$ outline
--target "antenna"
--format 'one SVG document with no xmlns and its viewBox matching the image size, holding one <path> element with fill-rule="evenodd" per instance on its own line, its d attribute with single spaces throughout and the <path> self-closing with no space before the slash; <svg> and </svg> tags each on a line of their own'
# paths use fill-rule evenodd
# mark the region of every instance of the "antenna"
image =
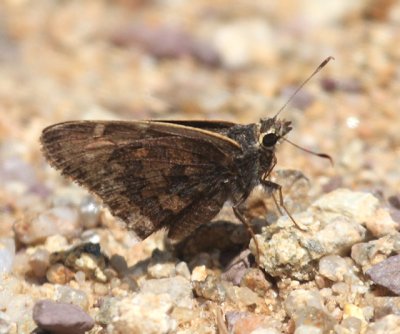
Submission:
<svg viewBox="0 0 400 334">
<path fill-rule="evenodd" d="M 315 69 L 311 75 L 304 80 L 290 96 L 288 100 L 286 102 L 279 110 L 275 115 L 273 118 L 276 119 L 278 115 L 282 112 L 293 99 L 302 88 L 318 73 L 321 69 L 327 65 L 329 61 L 334 60 L 334 57 L 330 56 L 329 56 Z"/>
<path fill-rule="evenodd" d="M 317 156 L 321 158 L 328 159 L 333 167 L 334 163 L 332 158 L 330 155 L 323 153 L 312 151 L 301 146 L 291 141 L 284 137 L 282 137 L 280 138 L 287 142 L 299 149 L 310 154 Z"/>
</svg>

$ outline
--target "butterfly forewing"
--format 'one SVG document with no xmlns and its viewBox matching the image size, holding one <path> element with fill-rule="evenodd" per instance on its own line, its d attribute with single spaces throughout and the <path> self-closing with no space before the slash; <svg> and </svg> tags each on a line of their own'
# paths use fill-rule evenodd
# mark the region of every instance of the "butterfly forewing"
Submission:
<svg viewBox="0 0 400 334">
<path fill-rule="evenodd" d="M 125 221 L 140 237 L 144 238 L 162 227 L 168 227 L 170 236 L 177 238 L 184 237 L 200 224 L 207 222 L 217 214 L 228 196 L 228 192 L 223 190 L 234 173 L 232 158 L 241 153 L 241 147 L 237 142 L 221 134 L 230 123 L 221 125 L 216 132 L 168 122 L 77 121 L 58 124 L 44 129 L 41 139 L 44 153 L 51 164 L 78 183 L 84 186 L 101 198 L 114 215 Z"/>
</svg>

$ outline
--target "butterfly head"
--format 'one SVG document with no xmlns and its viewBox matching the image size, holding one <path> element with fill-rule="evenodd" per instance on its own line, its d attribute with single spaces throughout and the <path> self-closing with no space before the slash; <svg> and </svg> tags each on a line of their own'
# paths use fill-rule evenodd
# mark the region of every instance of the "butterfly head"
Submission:
<svg viewBox="0 0 400 334">
<path fill-rule="evenodd" d="M 260 122 L 259 141 L 260 145 L 263 149 L 273 151 L 277 143 L 292 129 L 290 121 L 276 119 L 276 117 L 271 118 L 261 118 Z"/>
</svg>

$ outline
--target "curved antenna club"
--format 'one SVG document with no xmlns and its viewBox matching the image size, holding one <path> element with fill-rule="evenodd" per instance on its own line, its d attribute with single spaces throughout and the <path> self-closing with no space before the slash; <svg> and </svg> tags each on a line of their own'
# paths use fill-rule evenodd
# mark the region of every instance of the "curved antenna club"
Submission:
<svg viewBox="0 0 400 334">
<path fill-rule="evenodd" d="M 329 61 L 334 60 L 334 57 L 330 56 L 329 56 L 315 69 L 311 75 L 304 80 L 290 96 L 286 102 L 278 111 L 272 119 L 276 119 L 278 115 L 282 112 L 293 99 L 302 88 L 318 73 L 321 69 L 327 65 Z"/>
<path fill-rule="evenodd" d="M 331 156 L 327 154 L 323 153 L 315 152 L 300 146 L 301 145 L 296 144 L 293 142 L 284 137 L 282 137 L 280 138 L 287 142 L 299 149 L 307 153 L 329 160 L 332 166 L 334 166 L 334 162 Z"/>
</svg>

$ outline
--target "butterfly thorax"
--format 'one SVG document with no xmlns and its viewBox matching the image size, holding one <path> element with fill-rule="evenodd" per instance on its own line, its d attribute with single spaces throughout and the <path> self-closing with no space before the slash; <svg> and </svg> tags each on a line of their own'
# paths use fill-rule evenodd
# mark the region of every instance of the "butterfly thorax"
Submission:
<svg viewBox="0 0 400 334">
<path fill-rule="evenodd" d="M 291 129 L 290 122 L 278 120 L 274 118 L 261 119 L 259 123 L 243 125 L 236 125 L 229 129 L 227 136 L 238 142 L 242 148 L 243 154 L 235 157 L 234 165 L 236 169 L 233 174 L 235 175 L 232 185 L 231 196 L 234 203 L 248 196 L 254 187 L 260 183 L 261 179 L 269 175 L 276 163 L 276 158 L 275 154 L 276 146 L 280 139 L 286 135 Z"/>
</svg>

